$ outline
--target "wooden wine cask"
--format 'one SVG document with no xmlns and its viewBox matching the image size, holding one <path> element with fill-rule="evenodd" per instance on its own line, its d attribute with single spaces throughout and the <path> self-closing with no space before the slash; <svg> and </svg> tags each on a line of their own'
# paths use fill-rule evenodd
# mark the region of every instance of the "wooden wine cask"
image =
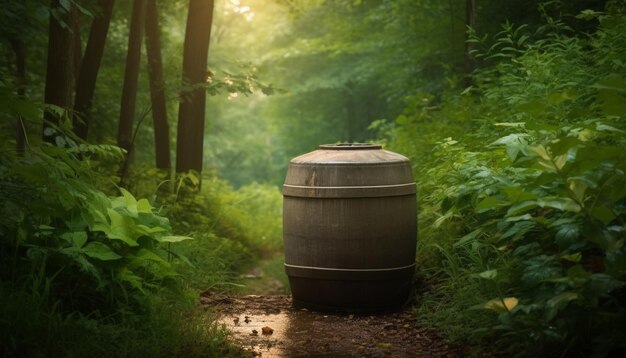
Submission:
<svg viewBox="0 0 626 358">
<path fill-rule="evenodd" d="M 412 291 L 417 233 L 416 190 L 409 160 L 402 155 L 381 149 L 381 145 L 369 144 L 320 145 L 319 150 L 292 159 L 289 164 L 283 189 L 283 235 L 285 251 L 285 269 L 289 279 L 294 305 L 314 309 L 348 311 L 372 311 L 399 308 L 406 302 Z"/>
</svg>

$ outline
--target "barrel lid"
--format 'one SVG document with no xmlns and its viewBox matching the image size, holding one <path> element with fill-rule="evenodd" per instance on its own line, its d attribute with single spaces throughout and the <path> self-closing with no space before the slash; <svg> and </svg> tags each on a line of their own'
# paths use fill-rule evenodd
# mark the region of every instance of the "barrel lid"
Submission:
<svg viewBox="0 0 626 358">
<path fill-rule="evenodd" d="M 355 164 L 359 165 L 382 164 L 409 162 L 408 158 L 396 153 L 382 149 L 382 145 L 378 144 L 364 143 L 342 143 L 338 144 L 324 144 L 319 146 L 319 149 L 297 157 L 291 160 L 290 164 L 313 165 Z"/>
<path fill-rule="evenodd" d="M 319 145 L 319 149 L 332 150 L 369 150 L 382 149 L 382 145 L 378 144 L 366 143 L 340 143 L 336 144 L 325 144 Z"/>
</svg>

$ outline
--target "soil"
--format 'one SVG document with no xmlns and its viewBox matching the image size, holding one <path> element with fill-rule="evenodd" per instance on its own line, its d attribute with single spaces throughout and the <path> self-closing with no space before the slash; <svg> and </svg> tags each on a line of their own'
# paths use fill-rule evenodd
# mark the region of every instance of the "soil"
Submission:
<svg viewBox="0 0 626 358">
<path fill-rule="evenodd" d="M 265 295 L 227 296 L 222 294 L 207 292 L 201 296 L 201 303 L 219 314 L 219 319 L 232 333 L 233 340 L 255 356 L 270 357 L 463 357 L 462 351 L 451 347 L 432 330 L 418 326 L 414 315 L 410 307 L 400 311 L 372 315 L 346 314 L 333 314 L 293 308 L 290 295 Z"/>
</svg>

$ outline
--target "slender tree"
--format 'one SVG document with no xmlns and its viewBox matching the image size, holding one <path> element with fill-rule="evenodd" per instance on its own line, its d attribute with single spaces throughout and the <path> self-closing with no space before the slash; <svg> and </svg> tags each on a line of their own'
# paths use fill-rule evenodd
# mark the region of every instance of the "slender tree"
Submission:
<svg viewBox="0 0 626 358">
<path fill-rule="evenodd" d="M 82 60 L 82 45 L 80 31 L 80 17 L 76 7 L 72 7 L 70 14 L 70 24 L 72 33 L 73 41 L 73 70 L 74 68 L 73 76 L 74 80 L 78 81 Z M 76 82 L 74 85 L 76 86 Z"/>
<path fill-rule="evenodd" d="M 185 35 L 183 57 L 183 82 L 192 89 L 180 103 L 179 108 L 176 159 L 176 171 L 180 173 L 194 170 L 198 172 L 202 172 L 204 124 L 206 92 L 203 85 L 206 81 L 207 71 L 207 60 L 213 16 L 214 0 L 190 0 Z"/>
<path fill-rule="evenodd" d="M 465 47 L 464 60 L 465 70 L 464 85 L 467 87 L 471 85 L 473 81 L 472 74 L 474 70 L 475 64 L 474 59 L 471 53 L 473 49 L 473 44 L 469 42 L 469 38 L 466 38 Z M 475 26 L 475 0 L 466 0 L 466 30 L 473 29 Z"/>
<path fill-rule="evenodd" d="M 26 49 L 23 40 L 17 36 L 11 39 L 11 45 L 15 55 L 17 87 L 17 93 L 20 98 L 25 98 L 26 78 Z M 25 126 L 23 118 L 21 116 L 17 118 L 16 125 L 16 150 L 19 155 L 23 155 L 25 151 L 25 143 L 26 139 L 25 134 Z"/>
<path fill-rule="evenodd" d="M 48 54 L 47 61 L 46 79 L 44 95 L 44 100 L 46 104 L 50 104 L 65 108 L 71 108 L 71 97 L 73 85 L 73 51 L 74 45 L 72 32 L 68 24 L 71 24 L 71 15 L 73 4 L 61 6 L 60 0 L 51 0 L 49 28 Z M 60 123 L 58 115 L 47 109 L 44 113 L 43 140 L 53 143 L 57 135 L 52 125 Z"/>
<path fill-rule="evenodd" d="M 76 86 L 76 94 L 74 102 L 74 113 L 73 124 L 74 132 L 81 138 L 86 139 L 91 119 L 90 116 L 90 111 L 94 93 L 97 76 L 101 62 L 111 17 L 114 0 L 99 0 L 100 6 L 101 14 L 93 19 L 91 26 L 88 40 L 85 51 Z"/>
<path fill-rule="evenodd" d="M 171 167 L 169 132 L 169 127 L 167 119 L 166 102 L 162 69 L 161 46 L 159 19 L 157 4 L 156 0 L 148 0 L 146 12 L 146 47 L 149 77 L 154 133 L 156 167 L 165 170 L 169 171 Z"/>
<path fill-rule="evenodd" d="M 133 126 L 135 111 L 136 96 L 142 43 L 146 9 L 146 0 L 134 0 L 131 18 L 126 62 L 122 92 L 117 142 L 119 146 L 127 151 L 126 157 L 122 167 L 121 176 L 123 182 L 128 171 L 128 167 L 133 156 Z"/>
</svg>

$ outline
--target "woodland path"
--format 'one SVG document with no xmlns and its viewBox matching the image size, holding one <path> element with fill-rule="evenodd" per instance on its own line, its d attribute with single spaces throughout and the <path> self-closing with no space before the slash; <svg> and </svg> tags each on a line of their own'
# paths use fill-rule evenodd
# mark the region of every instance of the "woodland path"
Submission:
<svg viewBox="0 0 626 358">
<path fill-rule="evenodd" d="M 463 352 L 450 347 L 431 330 L 419 327 L 410 307 L 400 311 L 373 315 L 331 314 L 293 308 L 290 295 L 261 295 L 231 296 L 208 292 L 201 297 L 201 303 L 211 309 L 217 311 L 221 321 L 232 333 L 235 341 L 256 356 L 269 357 L 463 357 Z"/>
</svg>

